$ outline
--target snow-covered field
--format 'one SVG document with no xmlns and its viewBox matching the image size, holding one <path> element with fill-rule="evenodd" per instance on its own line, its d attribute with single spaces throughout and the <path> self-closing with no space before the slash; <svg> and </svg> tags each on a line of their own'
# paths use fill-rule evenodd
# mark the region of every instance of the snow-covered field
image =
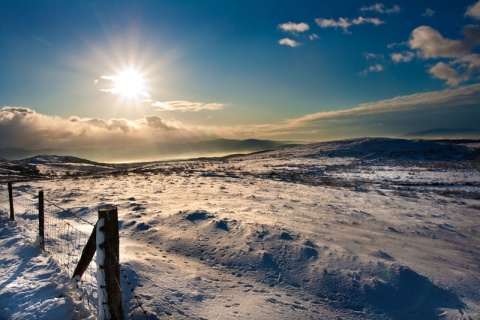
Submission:
<svg viewBox="0 0 480 320">
<path fill-rule="evenodd" d="M 119 169 L 101 165 L 95 173 L 65 178 L 51 178 L 52 170 L 61 175 L 62 165 L 35 162 L 50 179 L 15 183 L 14 188 L 34 193 L 43 188 L 46 198 L 91 223 L 95 223 L 98 207 L 111 204 L 118 206 L 121 240 L 120 261 L 131 277 L 150 319 L 480 319 L 480 164 L 478 150 L 470 146 L 440 144 L 435 142 L 380 139 L 359 139 L 316 144 L 226 159 L 152 163 Z M 1 203 L 0 236 L 0 319 L 36 319 L 55 314 L 55 318 L 87 318 L 92 316 L 81 304 L 68 296 L 64 285 L 68 280 L 48 257 L 26 240 L 15 223 L 6 221 L 8 204 Z M 76 166 L 66 163 L 69 174 L 75 173 Z M 4 181 L 14 175 L 4 168 Z M 78 164 L 79 170 L 85 172 L 85 165 Z M 6 200 L 3 189 L 0 201 Z"/>
</svg>

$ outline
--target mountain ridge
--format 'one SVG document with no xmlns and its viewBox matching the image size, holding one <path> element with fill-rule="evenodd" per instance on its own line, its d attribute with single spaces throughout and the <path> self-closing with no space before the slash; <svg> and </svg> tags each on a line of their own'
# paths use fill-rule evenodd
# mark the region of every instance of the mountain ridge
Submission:
<svg viewBox="0 0 480 320">
<path fill-rule="evenodd" d="M 141 162 L 193 158 L 217 155 L 215 156 L 227 155 L 233 153 L 247 153 L 266 150 L 272 150 L 297 144 L 292 142 L 267 140 L 251 139 L 240 140 L 219 138 L 217 139 L 186 143 L 157 143 L 153 144 L 139 145 L 117 148 L 88 148 L 70 149 L 52 148 L 35 150 L 18 148 L 0 148 L 0 159 L 11 160 L 20 160 L 41 155 L 70 156 L 98 162 Z"/>
</svg>

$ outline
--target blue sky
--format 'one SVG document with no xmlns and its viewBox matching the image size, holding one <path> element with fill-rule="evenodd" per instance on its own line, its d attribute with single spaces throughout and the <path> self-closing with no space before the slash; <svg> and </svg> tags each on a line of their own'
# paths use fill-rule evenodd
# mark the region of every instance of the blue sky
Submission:
<svg viewBox="0 0 480 320">
<path fill-rule="evenodd" d="M 399 137 L 408 133 L 443 128 L 449 136 L 479 137 L 480 128 L 480 85 L 479 81 L 480 5 L 475 1 L 290 1 L 165 0 L 151 1 L 58 0 L 45 1 L 5 0 L 0 13 L 0 117 L 1 147 L 93 147 L 170 141 L 179 142 L 218 138 L 318 141 L 369 136 Z M 114 89 L 121 73 L 130 69 L 142 76 L 142 93 L 129 98 Z"/>
</svg>

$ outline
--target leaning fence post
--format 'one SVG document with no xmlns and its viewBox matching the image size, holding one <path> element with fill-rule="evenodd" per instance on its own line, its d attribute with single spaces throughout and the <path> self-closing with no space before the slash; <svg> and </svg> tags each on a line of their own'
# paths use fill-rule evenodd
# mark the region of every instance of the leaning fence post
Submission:
<svg viewBox="0 0 480 320">
<path fill-rule="evenodd" d="M 96 251 L 96 231 L 97 225 L 95 225 L 82 252 L 80 259 L 74 271 L 72 278 L 76 278 L 78 276 L 78 281 L 80 280 L 86 270 L 87 270 L 88 266 L 92 260 Z"/>
<path fill-rule="evenodd" d="M 45 240 L 44 229 L 45 231 L 44 224 L 44 194 L 43 190 L 40 190 L 39 193 L 38 197 L 39 201 L 38 209 L 39 213 L 39 234 L 40 246 L 42 250 L 45 250 Z"/>
<path fill-rule="evenodd" d="M 9 195 L 10 209 L 10 220 L 13 221 L 15 220 L 14 210 L 13 195 L 13 191 L 12 182 L 8 182 L 8 191 Z"/>
<path fill-rule="evenodd" d="M 116 207 L 106 207 L 98 210 L 98 217 L 96 237 L 97 241 L 97 263 L 98 267 L 97 274 L 97 283 L 99 287 L 99 319 L 124 319 L 122 304 L 122 295 L 120 285 L 119 245 L 118 214 Z"/>
</svg>

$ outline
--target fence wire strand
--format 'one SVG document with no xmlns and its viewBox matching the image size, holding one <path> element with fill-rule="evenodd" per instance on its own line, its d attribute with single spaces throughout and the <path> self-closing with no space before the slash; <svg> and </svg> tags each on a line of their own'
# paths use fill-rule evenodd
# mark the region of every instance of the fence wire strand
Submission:
<svg viewBox="0 0 480 320">
<path fill-rule="evenodd" d="M 58 210 L 51 210 L 52 206 L 44 209 L 45 212 L 44 239 L 45 252 L 50 255 L 57 264 L 68 276 L 72 276 L 76 265 L 80 258 L 84 246 L 87 242 L 89 236 L 76 227 L 69 221 L 60 217 L 62 212 Z M 19 194 L 18 189 L 15 193 L 13 201 L 15 214 L 15 220 L 30 239 L 34 239 L 36 243 L 39 243 L 38 234 L 38 196 L 27 192 Z M 94 315 L 98 314 L 97 298 L 96 271 L 96 265 L 91 263 L 82 277 L 77 283 L 77 289 L 75 293 L 75 298 L 85 300 L 88 307 Z"/>
<path fill-rule="evenodd" d="M 124 267 L 120 264 L 119 257 L 114 253 L 114 257 L 119 267 L 121 276 L 125 279 L 125 284 L 122 289 L 121 279 L 119 279 L 116 283 L 122 295 L 123 304 L 123 311 L 125 315 L 129 315 L 131 319 L 136 319 L 143 318 L 148 319 L 148 313 L 144 308 L 140 296 L 136 292 L 131 280 L 128 277 Z M 109 247 L 112 252 L 116 252 L 113 250 L 114 244 L 110 241 L 106 241 L 105 245 Z"/>
<path fill-rule="evenodd" d="M 79 229 L 85 229 L 86 223 L 91 231 L 96 225 L 75 214 L 70 210 L 62 207 L 44 198 L 44 239 L 40 239 L 38 234 L 39 228 L 38 216 L 39 208 L 38 196 L 29 185 L 23 185 L 14 189 L 13 200 L 15 220 L 25 233 L 38 244 L 43 241 L 46 252 L 69 277 L 73 276 L 74 271 L 90 235 Z M 77 288 L 74 293 L 76 299 L 85 301 L 86 305 L 94 315 L 98 315 L 100 308 L 105 308 L 107 304 L 106 300 L 100 303 L 97 280 L 97 266 L 95 262 L 89 264 L 86 270 L 80 279 L 75 279 Z M 144 308 L 139 295 L 135 291 L 132 281 L 128 277 L 124 267 L 120 263 L 119 258 L 115 255 L 116 261 L 120 267 L 121 276 L 116 284 L 121 293 L 122 305 L 124 315 L 130 319 L 148 319 L 148 313 Z M 8 186 L 0 184 L 0 214 L 8 217 L 10 209 Z M 96 262 L 96 252 L 92 260 Z M 104 245 L 111 246 L 108 241 Z M 118 319 L 118 314 L 112 316 Z"/>
</svg>

